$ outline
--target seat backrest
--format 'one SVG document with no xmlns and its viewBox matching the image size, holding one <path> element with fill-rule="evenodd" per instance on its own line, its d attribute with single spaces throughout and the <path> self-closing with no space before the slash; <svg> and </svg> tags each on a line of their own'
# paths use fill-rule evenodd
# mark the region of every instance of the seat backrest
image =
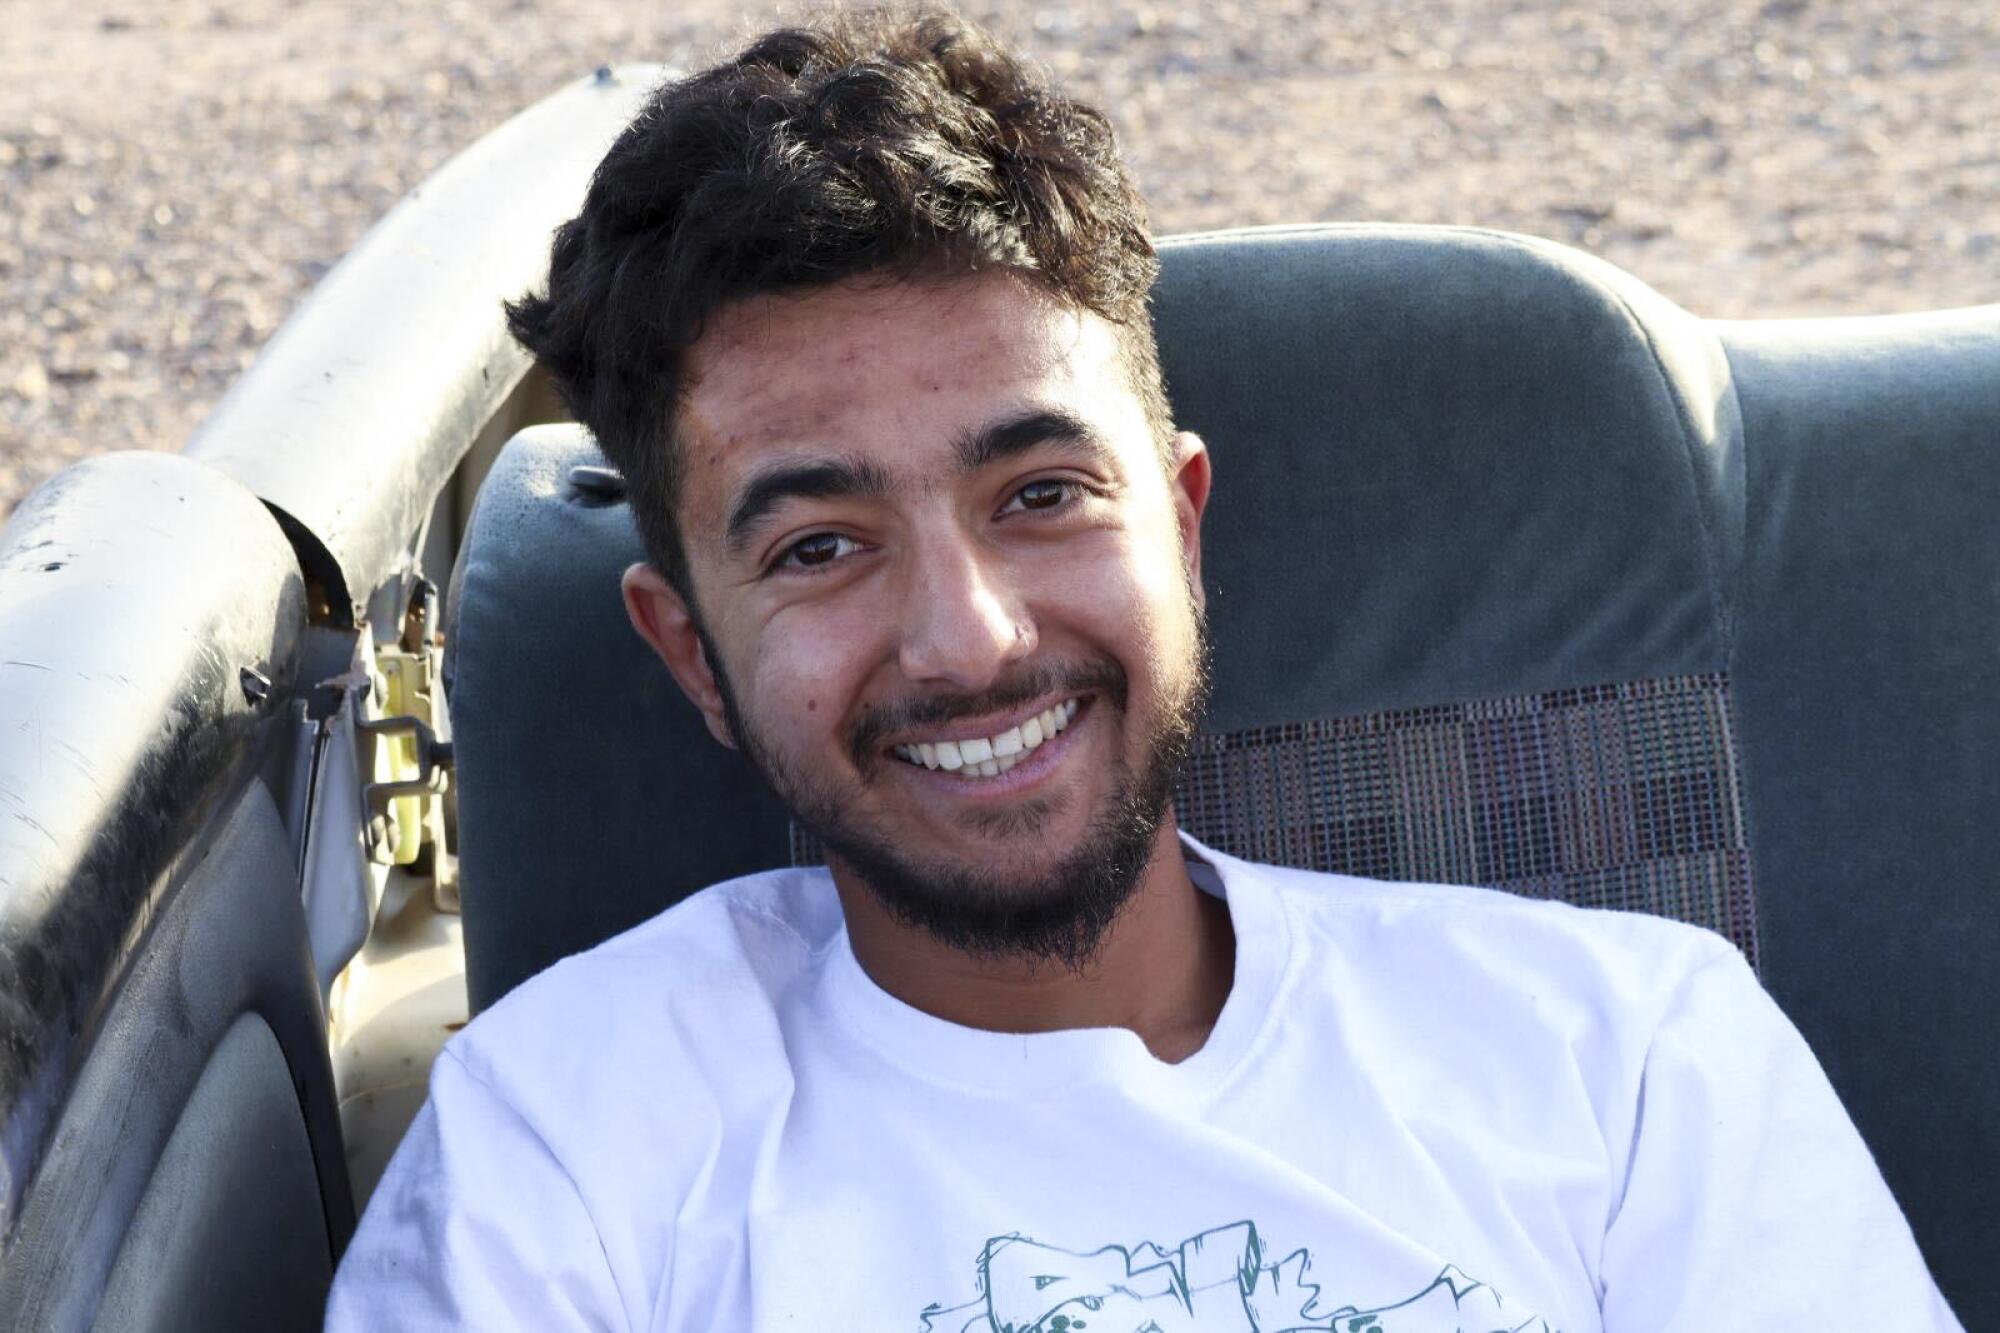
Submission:
<svg viewBox="0 0 2000 1333">
<path fill-rule="evenodd" d="M 1747 951 L 1818 1051 L 1882 1163 L 1962 1318 L 2000 1314 L 2000 1288 L 1980 1257 L 2000 1243 L 1986 1199 L 2000 1160 L 2000 1075 L 1975 1053 L 1991 1038 L 2000 985 L 1977 961 L 2000 946 L 2000 916 L 1982 896 L 2000 869 L 1995 608 L 2000 546 L 1982 519 L 2000 500 L 2000 311 L 1858 324 L 1708 325 L 1608 265 L 1552 244 L 1489 231 L 1333 225 L 1218 234 L 1166 242 L 1155 310 L 1176 417 L 1208 439 L 1217 472 L 1203 552 L 1218 687 L 1178 808 L 1197 835 L 1259 858 L 1394 877 L 1468 881 L 1672 914 L 1722 930 Z M 573 469 L 603 461 L 577 427 L 540 427 L 509 444 L 481 494 L 449 599 L 469 988 L 480 1007 L 547 963 L 644 919 L 701 885 L 810 853 L 754 774 L 717 745 L 624 620 L 616 580 L 641 551 L 622 503 Z M 1896 1040 L 1918 1010 L 1945 1053 Z"/>
</svg>

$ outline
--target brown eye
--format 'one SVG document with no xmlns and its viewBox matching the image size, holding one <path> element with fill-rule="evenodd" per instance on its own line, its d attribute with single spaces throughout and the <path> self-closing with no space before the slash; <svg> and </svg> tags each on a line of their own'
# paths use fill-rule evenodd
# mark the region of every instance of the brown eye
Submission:
<svg viewBox="0 0 2000 1333">
<path fill-rule="evenodd" d="M 813 567 L 825 565 L 836 559 L 855 545 L 851 539 L 837 534 L 823 533 L 810 536 L 792 545 L 781 562 L 798 567 Z"/>
<path fill-rule="evenodd" d="M 1061 504 L 1069 489 L 1068 484 L 1058 481 L 1037 481 L 1024 486 L 1017 494 L 1023 508 L 1030 510 L 1051 509 Z"/>
</svg>

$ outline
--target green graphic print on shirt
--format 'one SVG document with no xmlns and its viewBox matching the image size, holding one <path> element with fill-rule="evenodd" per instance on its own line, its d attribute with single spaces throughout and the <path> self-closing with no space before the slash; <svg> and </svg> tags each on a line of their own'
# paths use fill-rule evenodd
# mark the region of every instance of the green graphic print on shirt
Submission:
<svg viewBox="0 0 2000 1333">
<path fill-rule="evenodd" d="M 1509 1310 L 1499 1293 L 1447 1265 L 1423 1291 L 1388 1306 L 1324 1308 L 1320 1286 L 1305 1279 L 1312 1258 L 1303 1248 L 1267 1265 L 1255 1224 L 1246 1221 L 1202 1232 L 1169 1251 L 1149 1242 L 1132 1249 L 1114 1245 L 1086 1253 L 1047 1246 L 1016 1233 L 989 1239 L 979 1259 L 979 1297 L 949 1309 L 934 1304 L 921 1314 L 920 1333 L 1459 1333 L 1555 1333 L 1543 1319 Z"/>
</svg>

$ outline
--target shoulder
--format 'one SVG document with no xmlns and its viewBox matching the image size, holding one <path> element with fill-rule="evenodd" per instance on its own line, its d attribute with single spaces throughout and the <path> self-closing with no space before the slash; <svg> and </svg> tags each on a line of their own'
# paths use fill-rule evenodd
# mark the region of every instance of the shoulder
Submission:
<svg viewBox="0 0 2000 1333">
<path fill-rule="evenodd" d="M 1363 1069 L 1380 1096 L 1431 1122 L 1472 1126 L 1509 1144 L 1546 1143 L 1551 1133 L 1601 1145 L 1607 1162 L 1623 1161 L 1634 1139 L 1641 1087 L 1659 1044 L 1689 1030 L 1690 1004 L 1705 997 L 1702 1013 L 1741 1011 L 1744 1023 L 1761 1024 L 1771 1008 L 1735 946 L 1709 930 L 1645 914 L 1582 908 L 1483 888 L 1379 881 L 1298 871 L 1214 858 L 1232 896 L 1240 885 L 1270 896 L 1291 939 L 1282 1002 L 1288 1029 L 1315 1055 Z"/>
<path fill-rule="evenodd" d="M 518 994 L 531 995 L 534 987 L 587 986 L 617 975 L 654 976 L 662 963 L 699 970 L 748 968 L 763 977 L 825 949 L 839 934 L 843 920 L 831 879 L 823 868 L 790 868 L 761 872 L 709 886 L 663 912 L 585 952 L 566 958 L 519 989 Z"/>
<path fill-rule="evenodd" d="M 1307 954 L 1338 959 L 1342 970 L 1420 977 L 1468 997 L 1500 992 L 1575 1003 L 1593 1009 L 1619 1008 L 1642 1022 L 1657 1017 L 1687 980 L 1708 968 L 1746 968 L 1734 944 L 1703 927 L 1646 913 L 1590 908 L 1473 886 L 1371 880 L 1246 862 L 1205 851 L 1229 884 L 1242 879 L 1266 889 L 1283 905 L 1283 914 Z"/>
<path fill-rule="evenodd" d="M 786 869 L 756 874 L 707 887 L 645 922 L 532 977 L 472 1021 L 446 1048 L 489 1084 L 504 1085 L 511 1070 L 532 1067 L 541 1078 L 560 1073 L 565 1065 L 599 1066 L 606 1060 L 702 1061 L 705 1047 L 752 1043 L 775 1027 L 777 1009 L 806 981 L 841 928 L 840 908 L 830 880 L 822 869 Z"/>
</svg>

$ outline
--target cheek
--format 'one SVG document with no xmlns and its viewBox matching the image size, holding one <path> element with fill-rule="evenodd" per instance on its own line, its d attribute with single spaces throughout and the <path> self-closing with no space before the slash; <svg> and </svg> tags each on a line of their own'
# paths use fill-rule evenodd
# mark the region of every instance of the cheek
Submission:
<svg viewBox="0 0 2000 1333">
<path fill-rule="evenodd" d="M 1176 512 L 1163 488 L 1157 504 L 1148 506 L 1144 521 L 1135 523 L 1128 533 L 1126 558 L 1134 587 L 1150 604 L 1170 608 L 1185 600 L 1188 581 L 1185 552 Z"/>
<path fill-rule="evenodd" d="M 1198 635 L 1201 616 L 1198 590 L 1194 585 L 1180 528 L 1175 515 L 1170 511 L 1159 524 L 1148 555 L 1141 565 L 1145 598 L 1153 613 L 1163 648 L 1177 661 L 1183 658 Z"/>
<path fill-rule="evenodd" d="M 814 732 L 840 723 L 865 685 L 871 664 L 880 659 L 879 617 L 863 607 L 805 604 L 785 609 L 771 620 L 753 640 L 747 659 L 754 707 L 766 725 Z"/>
<path fill-rule="evenodd" d="M 1129 670 L 1173 652 L 1190 622 L 1185 579 L 1173 530 L 1165 529 L 1157 532 L 1131 531 L 1109 535 L 1088 558 L 1067 560 L 1038 580 L 1045 632 L 1059 625 L 1073 626 L 1126 659 Z"/>
</svg>

